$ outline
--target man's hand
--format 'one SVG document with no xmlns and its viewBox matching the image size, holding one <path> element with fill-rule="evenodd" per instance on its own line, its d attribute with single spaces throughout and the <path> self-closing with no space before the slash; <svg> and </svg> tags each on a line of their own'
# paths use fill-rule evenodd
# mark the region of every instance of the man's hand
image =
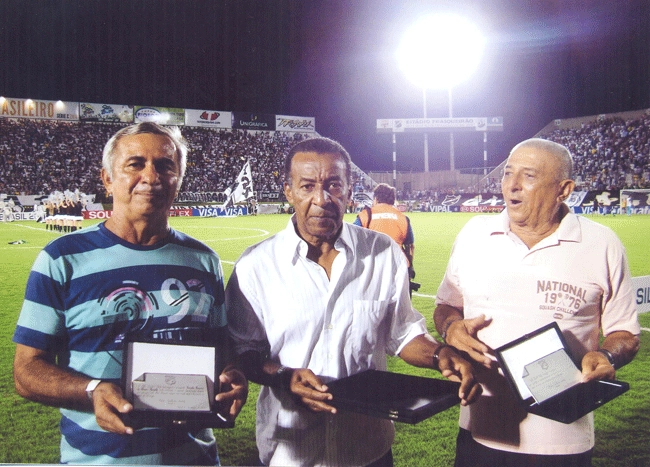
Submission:
<svg viewBox="0 0 650 467">
<path fill-rule="evenodd" d="M 33 401 L 57 407 L 63 407 L 87 411 L 93 410 L 95 414 L 98 425 L 105 430 L 119 434 L 133 434 L 133 428 L 125 426 L 119 415 L 130 412 L 134 407 L 123 397 L 120 387 L 108 382 L 102 382 L 94 389 L 92 401 L 88 400 L 85 390 L 91 378 L 87 376 L 71 372 L 63 369 L 54 364 L 54 355 L 42 350 L 19 344 L 17 344 L 14 362 L 14 377 L 16 389 L 20 395 Z"/>
<path fill-rule="evenodd" d="M 486 327 L 491 323 L 491 319 L 486 319 L 485 314 L 472 319 L 462 319 L 454 321 L 447 327 L 445 339 L 446 343 L 465 353 L 474 360 L 487 368 L 493 368 L 497 363 L 489 357 L 491 349 L 477 338 L 478 331 Z"/>
<path fill-rule="evenodd" d="M 586 352 L 582 360 L 582 378 L 583 382 L 596 379 L 614 379 L 615 375 L 615 368 L 619 368 L 631 361 L 639 350 L 640 344 L 638 336 L 634 335 L 627 331 L 616 331 L 611 333 L 603 340 L 601 348 L 605 350 L 611 355 L 614 360 L 615 365 L 611 364 L 608 357 L 601 352 L 597 351 Z"/>
<path fill-rule="evenodd" d="M 334 414 L 337 412 L 336 408 L 329 405 L 324 401 L 332 400 L 333 396 L 327 392 L 328 386 L 324 385 L 321 379 L 308 369 L 291 369 L 290 392 L 295 396 L 310 410 L 314 412 L 328 412 Z"/>
<path fill-rule="evenodd" d="M 248 393 L 248 382 L 245 375 L 240 370 L 227 366 L 219 377 L 220 387 L 220 391 L 215 398 L 217 402 L 228 408 L 228 417 L 233 421 L 240 412 L 247 399 Z"/>
<path fill-rule="evenodd" d="M 444 346 L 440 351 L 438 357 L 438 364 L 441 374 L 452 381 L 461 382 L 458 395 L 461 400 L 461 405 L 465 406 L 477 400 L 482 392 L 482 386 L 476 381 L 471 363 L 464 359 L 459 355 L 449 346 Z"/>
<path fill-rule="evenodd" d="M 132 427 L 125 426 L 118 414 L 124 414 L 130 412 L 133 408 L 132 404 L 125 399 L 119 386 L 112 383 L 102 382 L 96 388 L 93 392 L 92 402 L 97 424 L 105 430 L 114 433 L 131 435 L 134 431 Z"/>
<path fill-rule="evenodd" d="M 582 360 L 582 382 L 586 382 L 592 380 L 605 379 L 610 380 L 615 378 L 615 369 L 604 354 L 597 351 L 592 351 L 585 354 Z"/>
<path fill-rule="evenodd" d="M 436 369 L 444 376 L 452 381 L 460 382 L 459 395 L 462 405 L 466 405 L 475 401 L 481 395 L 482 387 L 476 380 L 472 364 L 457 353 L 452 347 L 440 343 L 428 334 L 423 334 L 414 338 L 403 347 L 399 354 L 404 361 L 415 366 Z"/>
</svg>

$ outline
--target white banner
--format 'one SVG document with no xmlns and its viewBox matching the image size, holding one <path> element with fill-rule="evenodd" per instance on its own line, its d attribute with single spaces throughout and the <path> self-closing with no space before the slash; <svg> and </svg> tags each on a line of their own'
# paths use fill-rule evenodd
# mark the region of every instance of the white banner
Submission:
<svg viewBox="0 0 650 467">
<path fill-rule="evenodd" d="M 635 298 L 637 306 L 637 313 L 643 313 L 650 312 L 650 275 L 646 276 L 632 277 L 632 284 Z"/>
<path fill-rule="evenodd" d="M 136 106 L 134 112 L 134 120 L 136 123 L 147 122 L 154 122 L 163 125 L 184 125 L 185 119 L 185 110 L 180 108 L 156 107 Z"/>
<path fill-rule="evenodd" d="M 13 212 L 8 215 L 8 219 L 5 219 L 5 215 L 9 211 L 0 210 L 0 222 L 11 221 L 9 220 L 18 221 L 34 221 L 38 219 L 41 215 L 38 211 L 26 212 Z"/>
<path fill-rule="evenodd" d="M 315 132 L 315 117 L 304 117 L 292 116 L 276 115 L 276 131 L 293 132 Z"/>
<path fill-rule="evenodd" d="M 582 191 L 573 191 L 565 202 L 568 206 L 573 208 L 574 207 L 581 206 L 583 202 L 585 197 L 587 196 L 588 192 Z"/>
<path fill-rule="evenodd" d="M 33 118 L 53 120 L 79 120 L 79 104 L 76 102 L 53 101 L 41 100 L 8 98 L 0 98 L 0 116 L 12 118 Z"/>
<path fill-rule="evenodd" d="M 85 121 L 113 122 L 120 123 L 132 123 L 134 118 L 134 111 L 132 106 L 122 105 L 88 103 L 82 102 L 80 105 L 80 120 Z"/>
<path fill-rule="evenodd" d="M 489 123 L 487 117 L 470 117 L 466 118 L 418 118 L 396 119 L 377 119 L 377 133 L 391 132 L 393 133 L 404 132 L 454 131 L 502 131 L 503 127 L 503 121 L 502 117 L 493 117 L 489 119 Z"/>
<path fill-rule="evenodd" d="M 232 128 L 232 113 L 230 112 L 207 110 L 201 110 L 185 109 L 185 126 L 202 127 L 223 128 L 228 129 Z"/>
</svg>

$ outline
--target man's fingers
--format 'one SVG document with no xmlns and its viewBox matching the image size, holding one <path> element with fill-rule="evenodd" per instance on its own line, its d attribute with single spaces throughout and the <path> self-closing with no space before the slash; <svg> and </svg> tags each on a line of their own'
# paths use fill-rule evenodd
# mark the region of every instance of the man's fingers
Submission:
<svg viewBox="0 0 650 467">
<path fill-rule="evenodd" d="M 483 314 L 475 318 L 469 319 L 464 319 L 464 324 L 469 334 L 475 336 L 478 331 L 483 328 L 488 326 L 492 322 L 491 318 L 486 318 L 484 314 Z"/>
<path fill-rule="evenodd" d="M 466 360 L 456 354 L 452 354 L 446 358 L 441 360 L 440 365 L 441 374 L 450 380 L 461 383 L 458 394 L 462 405 L 466 405 L 475 401 L 482 392 L 482 388 L 475 378 L 474 374 L 474 370 L 471 364 Z"/>
<path fill-rule="evenodd" d="M 317 393 L 318 400 L 311 397 L 302 397 L 301 400 L 306 407 L 315 412 L 328 412 L 333 414 L 337 413 L 336 408 L 324 402 L 324 400 L 332 400 L 331 394 L 327 394 Z M 319 395 L 320 396 L 329 396 L 324 399 L 320 399 Z"/>
<path fill-rule="evenodd" d="M 130 412 L 133 408 L 132 404 L 122 397 L 122 392 L 116 385 L 109 383 L 101 383 L 95 390 L 93 394 L 93 401 L 94 411 L 98 425 L 102 428 L 108 431 L 119 434 L 133 434 L 134 431 L 132 427 L 127 427 L 122 421 L 119 414 L 124 414 Z"/>
<path fill-rule="evenodd" d="M 293 372 L 290 389 L 293 394 L 300 399 L 306 407 L 315 412 L 324 412 L 336 413 L 336 409 L 325 402 L 333 399 L 332 394 L 328 393 L 328 388 L 319 377 L 314 374 L 311 370 L 305 369 L 298 369 Z"/>
</svg>

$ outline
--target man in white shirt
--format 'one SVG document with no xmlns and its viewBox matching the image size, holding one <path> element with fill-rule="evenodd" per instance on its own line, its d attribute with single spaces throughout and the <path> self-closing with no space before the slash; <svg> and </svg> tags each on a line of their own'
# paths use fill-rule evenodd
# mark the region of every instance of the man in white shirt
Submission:
<svg viewBox="0 0 650 467">
<path fill-rule="evenodd" d="M 493 358 L 492 350 L 554 321 L 560 326 L 572 356 L 581 360 L 583 381 L 615 378 L 615 369 L 631 361 L 639 347 L 639 327 L 629 269 L 623 246 L 611 229 L 571 213 L 564 202 L 573 190 L 571 154 L 564 146 L 542 139 L 530 139 L 514 147 L 506 163 L 502 183 L 506 210 L 498 216 L 478 216 L 471 219 L 457 236 L 443 281 L 438 290 L 434 315 L 435 326 L 445 341 L 475 359 L 484 369 L 476 371 L 484 392 L 472 407 L 461 407 L 455 467 L 564 466 L 590 466 L 594 441 L 593 413 L 570 424 L 565 424 L 525 412 L 518 403 Z M 605 338 L 599 346 L 600 332 Z"/>
<path fill-rule="evenodd" d="M 257 406 L 257 442 L 261 460 L 266 465 L 355 466 L 392 466 L 391 447 L 395 429 L 390 421 L 337 410 L 328 403 L 332 398 L 326 383 L 369 369 L 386 370 L 386 354 L 398 355 L 410 364 L 437 369 L 447 378 L 461 382 L 459 396 L 463 405 L 474 401 L 479 393 L 470 364 L 449 348 L 435 341 L 427 332 L 424 318 L 410 306 L 407 260 L 398 245 L 385 235 L 343 222 L 343 215 L 351 195 L 351 162 L 347 151 L 339 144 L 326 138 L 313 138 L 299 143 L 290 151 L 285 164 L 285 195 L 296 210 L 286 229 L 245 251 L 237 263 L 227 287 L 226 298 L 229 327 L 249 379 L 263 384 Z"/>
</svg>

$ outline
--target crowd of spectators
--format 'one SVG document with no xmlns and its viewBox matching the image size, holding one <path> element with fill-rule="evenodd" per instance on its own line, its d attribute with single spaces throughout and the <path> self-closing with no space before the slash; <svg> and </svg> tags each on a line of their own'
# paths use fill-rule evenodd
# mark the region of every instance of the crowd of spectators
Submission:
<svg viewBox="0 0 650 467">
<path fill-rule="evenodd" d="M 601 118 L 594 122 L 582 124 L 581 128 L 557 129 L 541 137 L 566 145 L 573 155 L 578 189 L 587 190 L 605 190 L 650 188 L 650 114 L 639 118 L 628 120 L 620 118 Z"/>
<path fill-rule="evenodd" d="M 0 142 L 0 192 L 10 194 L 47 194 L 52 192 L 77 189 L 83 192 L 97 194 L 100 201 L 105 193 L 99 176 L 102 150 L 106 141 L 124 125 L 40 120 L 0 118 L 0 134 L 4 135 Z M 183 186 L 183 192 L 220 194 L 234 182 L 246 161 L 250 162 L 255 192 L 279 194 L 282 190 L 284 156 L 293 144 L 307 137 L 307 133 L 270 132 L 235 130 L 218 130 L 194 127 L 185 127 L 181 130 L 189 144 L 187 170 Z"/>
<path fill-rule="evenodd" d="M 590 122 L 583 122 L 579 128 L 559 128 L 540 134 L 539 137 L 560 143 L 569 149 L 574 159 L 574 178 L 576 182 L 576 190 L 585 191 L 595 190 L 600 191 L 605 190 L 614 191 L 622 189 L 637 189 L 650 188 L 650 115 L 647 113 L 641 117 L 625 120 L 619 117 L 602 117 Z M 501 193 L 500 176 L 492 176 L 481 182 L 481 193 Z"/>
<path fill-rule="evenodd" d="M 55 191 L 76 190 L 97 195 L 97 200 L 103 201 L 105 193 L 99 177 L 101 153 L 105 142 L 125 124 L 114 123 L 66 122 L 42 120 L 0 118 L 0 193 L 15 194 L 47 194 Z M 310 135 L 306 133 L 272 132 L 185 127 L 181 129 L 189 144 L 187 171 L 182 190 L 187 194 L 199 196 L 185 198 L 207 201 L 224 201 L 223 191 L 233 183 L 246 161 L 250 161 L 254 187 L 260 200 L 282 200 L 283 160 L 291 146 Z M 582 124 L 581 128 L 557 129 L 540 136 L 567 145 L 574 157 L 577 188 L 583 190 L 614 190 L 622 188 L 650 188 L 650 116 L 646 115 L 637 119 L 601 118 L 596 121 Z M 398 198 L 434 202 L 447 195 L 461 193 L 465 190 L 450 189 L 439 191 L 398 192 Z M 354 165 L 353 170 L 353 191 L 372 191 L 372 181 Z M 482 187 L 482 192 L 500 192 L 500 179 L 494 177 Z M 207 198 L 199 194 L 212 194 Z"/>
<path fill-rule="evenodd" d="M 115 124 L 96 124 L 39 120 L 0 118 L 0 193 L 13 194 L 48 194 L 53 192 L 78 189 L 86 193 L 100 193 L 104 191 L 99 177 L 103 144 L 122 126 Z"/>
</svg>

